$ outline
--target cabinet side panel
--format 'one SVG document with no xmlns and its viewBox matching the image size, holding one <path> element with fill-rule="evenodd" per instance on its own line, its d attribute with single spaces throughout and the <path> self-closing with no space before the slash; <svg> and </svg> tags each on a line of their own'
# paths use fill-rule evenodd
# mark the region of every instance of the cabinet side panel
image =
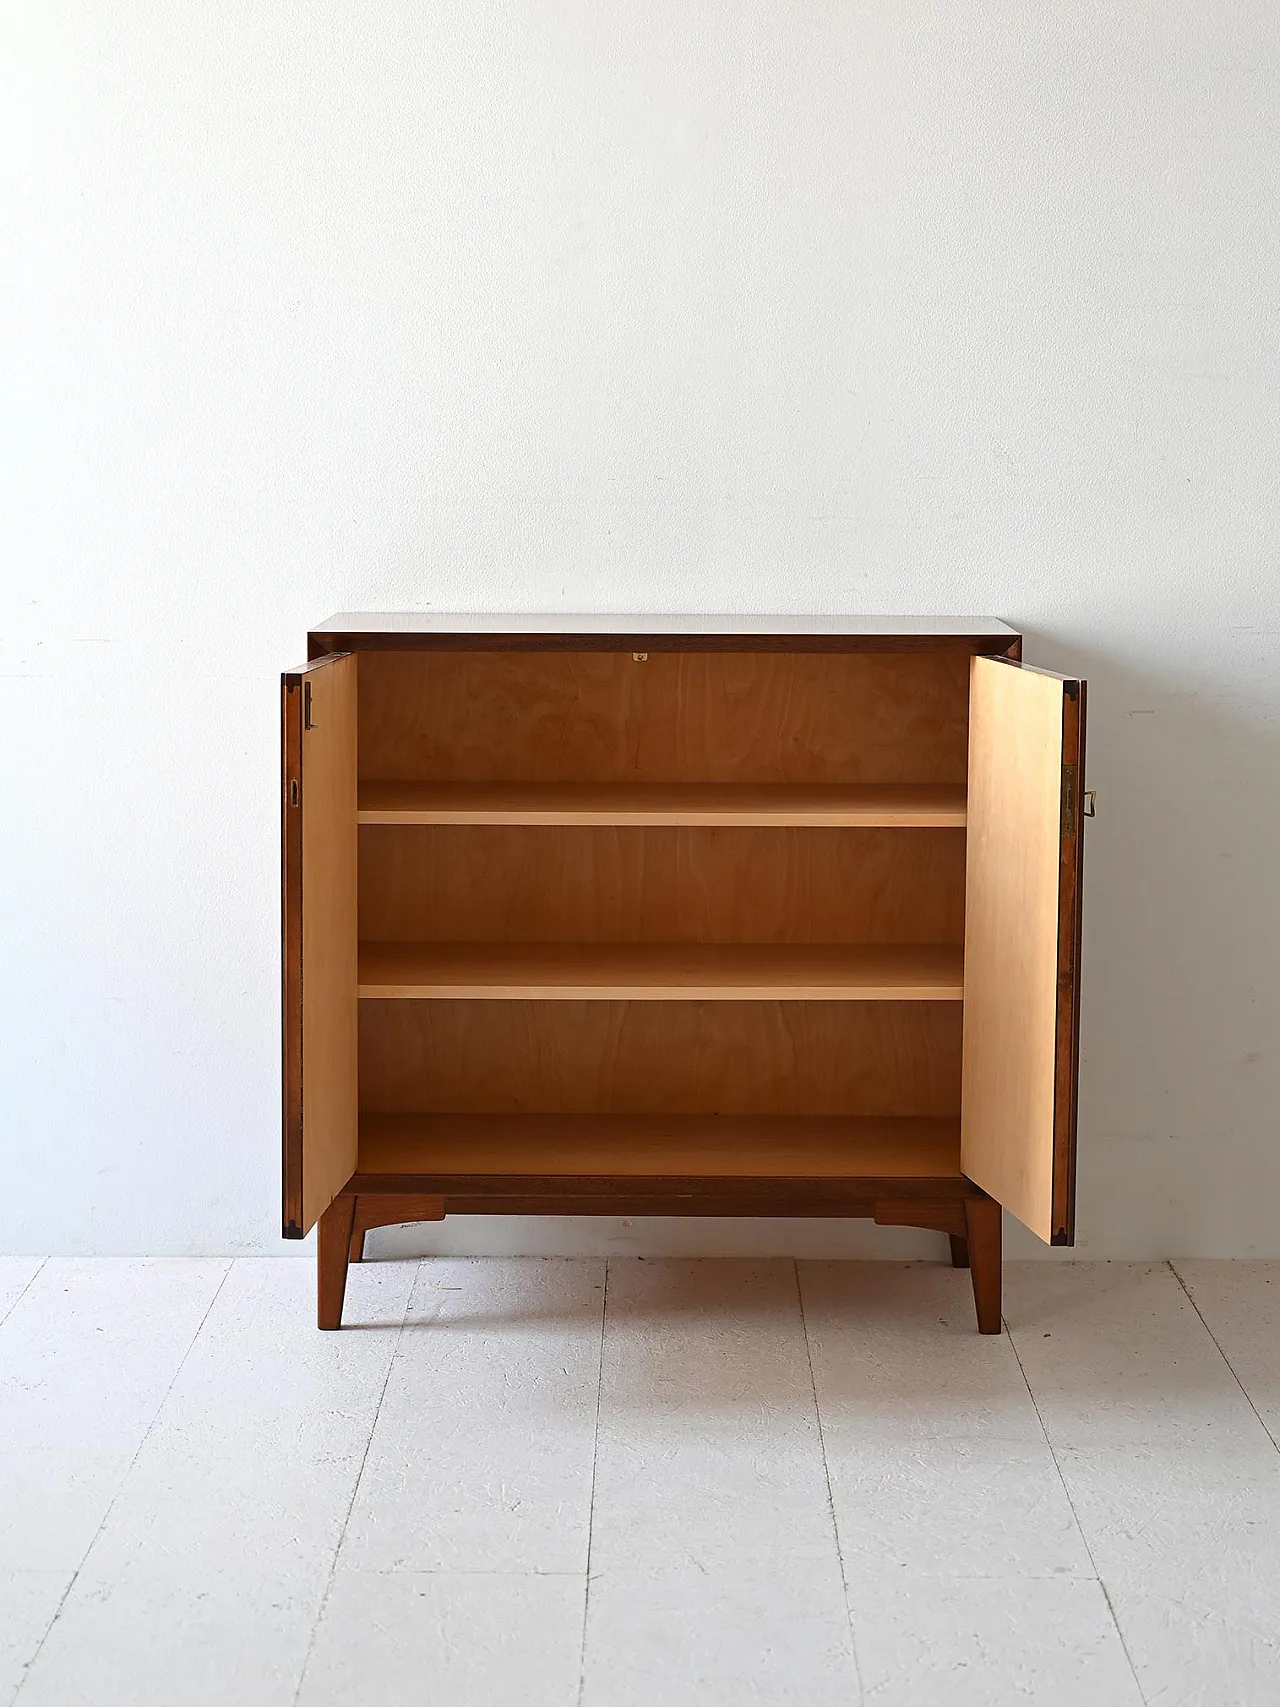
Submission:
<svg viewBox="0 0 1280 1707">
<path fill-rule="evenodd" d="M 356 660 L 348 655 L 310 668 L 303 683 L 301 746 L 301 987 L 302 1231 L 308 1231 L 356 1170 L 358 1147 L 358 1005 L 356 759 Z"/>
<path fill-rule="evenodd" d="M 1063 763 L 1073 774 L 1071 821 L 1062 835 L 1059 934 L 1059 975 L 1055 1107 L 1053 1245 L 1074 1245 L 1079 1071 L 1080 981 L 1082 918 L 1087 683 L 1080 681 L 1076 697 L 1066 696 L 1063 705 Z"/>
<path fill-rule="evenodd" d="M 1064 841 L 1064 705 L 1080 687 L 1059 677 L 988 659 L 974 659 L 971 686 L 961 1156 L 963 1171 L 1046 1241 L 1062 1235 L 1065 1203 L 1056 1191 L 1060 1093 L 1074 1074 L 1060 1075 L 1060 1017 L 1064 993 L 1069 1016 L 1073 998 L 1062 962 Z"/>
<path fill-rule="evenodd" d="M 282 1008 L 282 1233 L 285 1238 L 302 1238 L 302 1044 L 301 959 L 302 950 L 301 885 L 302 826 L 300 802 L 302 684 L 300 675 L 293 673 L 281 677 L 281 704 Z"/>
</svg>

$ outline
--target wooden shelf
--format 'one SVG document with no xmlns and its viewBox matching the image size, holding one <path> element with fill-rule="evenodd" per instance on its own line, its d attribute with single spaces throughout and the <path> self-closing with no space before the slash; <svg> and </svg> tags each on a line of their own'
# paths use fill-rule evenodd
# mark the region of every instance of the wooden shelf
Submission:
<svg viewBox="0 0 1280 1707">
<path fill-rule="evenodd" d="M 362 1175 L 525 1178 L 726 1179 L 953 1179 L 960 1176 L 958 1121 L 949 1119 L 820 1117 L 592 1115 L 364 1115 L 360 1119 L 358 1172 Z"/>
<path fill-rule="evenodd" d="M 359 786 L 358 821 L 363 824 L 402 825 L 512 825 L 903 827 L 963 827 L 967 818 L 964 786 L 686 783 L 485 783 L 367 782 Z"/>
<path fill-rule="evenodd" d="M 963 955 L 959 945 L 854 945 L 503 943 L 363 943 L 360 948 L 358 995 L 369 999 L 628 1000 L 960 1001 L 963 995 Z"/>
</svg>

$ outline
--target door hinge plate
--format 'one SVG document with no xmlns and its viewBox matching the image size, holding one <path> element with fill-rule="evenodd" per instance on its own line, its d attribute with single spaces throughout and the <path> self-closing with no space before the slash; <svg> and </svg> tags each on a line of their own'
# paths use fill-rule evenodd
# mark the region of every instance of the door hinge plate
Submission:
<svg viewBox="0 0 1280 1707">
<path fill-rule="evenodd" d="M 1062 791 L 1062 833 L 1064 837 L 1074 834 L 1076 829 L 1077 797 L 1077 769 L 1075 764 L 1067 764 L 1063 766 Z"/>
</svg>

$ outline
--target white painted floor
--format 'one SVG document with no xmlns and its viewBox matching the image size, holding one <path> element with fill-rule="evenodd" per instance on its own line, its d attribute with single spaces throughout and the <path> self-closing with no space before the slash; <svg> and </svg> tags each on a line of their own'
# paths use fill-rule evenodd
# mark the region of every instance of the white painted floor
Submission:
<svg viewBox="0 0 1280 1707">
<path fill-rule="evenodd" d="M 628 1260 L 375 1261 L 352 1270 L 343 1333 L 314 1330 L 308 1261 L 0 1260 L 0 1703 L 34 1707 L 708 1707 L 935 1707 L 1131 1707 L 1253 1707 L 1280 1699 L 1280 1264 L 1014 1265 L 1006 1269 L 1006 1336 L 975 1334 L 967 1275 L 937 1265 Z"/>
</svg>

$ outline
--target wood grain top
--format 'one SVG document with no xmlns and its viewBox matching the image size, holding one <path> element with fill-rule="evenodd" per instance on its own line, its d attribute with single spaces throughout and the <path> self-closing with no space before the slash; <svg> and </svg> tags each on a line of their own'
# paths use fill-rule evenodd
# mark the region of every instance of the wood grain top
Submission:
<svg viewBox="0 0 1280 1707">
<path fill-rule="evenodd" d="M 958 1121 L 948 1119 L 763 1116 L 541 1115 L 363 1115 L 360 1128 L 359 1174 L 584 1178 L 825 1179 L 954 1178 L 960 1174 Z"/>
<path fill-rule="evenodd" d="M 680 783 L 566 783 L 367 782 L 360 785 L 358 819 L 361 824 L 720 826 L 886 827 L 963 827 L 966 821 L 964 786 Z"/>
<path fill-rule="evenodd" d="M 603 943 L 363 943 L 360 949 L 359 996 L 368 999 L 743 1001 L 960 1001 L 963 996 L 963 952 L 959 946 Z"/>
</svg>

